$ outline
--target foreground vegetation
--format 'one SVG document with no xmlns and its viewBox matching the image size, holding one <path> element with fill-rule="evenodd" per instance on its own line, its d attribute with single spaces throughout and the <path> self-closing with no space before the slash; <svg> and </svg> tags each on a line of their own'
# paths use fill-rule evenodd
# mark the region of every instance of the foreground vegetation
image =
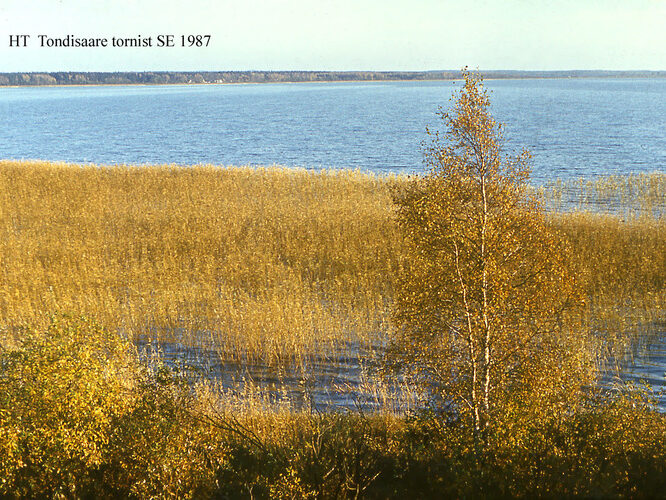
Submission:
<svg viewBox="0 0 666 500">
<path fill-rule="evenodd" d="M 191 386 L 178 372 L 156 362 L 149 366 L 140 360 L 132 344 L 85 318 L 55 315 L 46 329 L 24 329 L 19 344 L 1 350 L 0 433 L 0 496 L 7 498 L 262 498 L 401 498 L 411 494 L 421 497 L 614 497 L 657 498 L 666 489 L 666 416 L 655 411 L 644 393 L 634 391 L 607 395 L 590 393 L 564 411 L 536 419 L 522 413 L 518 407 L 489 430 L 483 454 L 479 455 L 463 421 L 454 419 L 444 420 L 424 412 L 402 417 L 390 414 L 336 413 L 313 414 L 237 405 L 205 385 Z"/>
</svg>

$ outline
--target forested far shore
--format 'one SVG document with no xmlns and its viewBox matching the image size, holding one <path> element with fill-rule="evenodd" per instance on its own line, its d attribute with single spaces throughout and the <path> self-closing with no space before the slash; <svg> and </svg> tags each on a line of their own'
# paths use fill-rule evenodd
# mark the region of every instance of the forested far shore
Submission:
<svg viewBox="0 0 666 500">
<path fill-rule="evenodd" d="M 406 81 L 449 80 L 461 77 L 458 70 L 440 70 L 417 72 L 395 71 L 229 71 L 213 72 L 209 71 L 193 72 L 150 71 L 142 72 L 28 72 L 0 73 L 0 86 L 80 85 L 139 84 L 189 84 L 222 83 L 333 82 L 338 81 Z M 496 70 L 479 72 L 486 79 L 546 78 L 666 78 L 666 71 L 605 71 L 599 70 L 551 71 L 529 71 Z"/>
</svg>

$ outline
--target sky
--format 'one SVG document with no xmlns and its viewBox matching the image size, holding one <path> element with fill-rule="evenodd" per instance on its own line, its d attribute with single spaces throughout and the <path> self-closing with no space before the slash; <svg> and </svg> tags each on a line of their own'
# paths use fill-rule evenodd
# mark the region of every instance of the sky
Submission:
<svg viewBox="0 0 666 500">
<path fill-rule="evenodd" d="M 470 68 L 524 70 L 666 70 L 666 0 L 249 0 L 0 0 L 0 72 L 55 71 L 208 71 L 237 70 L 333 70 L 414 71 Z M 150 38 L 153 46 L 137 48 L 101 47 L 95 48 L 41 47 L 39 34 L 47 37 L 108 38 Z M 211 35 L 208 47 L 179 47 L 182 35 Z M 157 47 L 157 35 L 174 35 L 174 47 Z M 10 36 L 30 35 L 25 47 L 10 47 Z"/>
</svg>

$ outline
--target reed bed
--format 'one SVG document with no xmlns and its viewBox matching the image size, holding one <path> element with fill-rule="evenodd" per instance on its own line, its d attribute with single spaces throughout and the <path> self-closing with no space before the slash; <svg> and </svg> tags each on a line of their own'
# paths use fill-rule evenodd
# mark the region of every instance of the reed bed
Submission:
<svg viewBox="0 0 666 500">
<path fill-rule="evenodd" d="M 314 360 L 335 360 L 341 357 L 372 358 L 385 343 L 388 334 L 395 277 L 400 267 L 403 243 L 393 217 L 392 190 L 410 180 L 406 177 L 384 177 L 347 170 L 313 172 L 299 169 L 196 166 L 83 166 L 49 163 L 1 161 L 0 166 L 0 330 L 11 333 L 24 325 L 44 325 L 49 312 L 62 311 L 94 317 L 102 326 L 135 340 L 169 342 L 215 350 L 223 360 L 306 367 Z M 614 346 L 626 344 L 625 339 L 664 325 L 666 305 L 666 218 L 662 208 L 666 195 L 666 175 L 657 174 L 557 184 L 558 189 L 543 190 L 551 224 L 569 236 L 578 257 L 577 274 L 587 292 L 591 325 Z M 590 201 L 576 206 L 562 202 L 565 192 L 572 199 Z M 615 208 L 603 213 L 604 202 Z"/>
<path fill-rule="evenodd" d="M 654 334 L 666 332 L 666 217 L 657 218 L 642 216 L 638 218 L 627 219 L 614 215 L 586 212 L 555 214 L 551 218 L 553 224 L 568 237 L 574 248 L 577 257 L 574 264 L 579 278 L 586 291 L 589 321 L 592 327 L 606 342 L 607 351 L 603 355 L 621 358 Z"/>
<path fill-rule="evenodd" d="M 370 350 L 383 342 L 401 240 L 391 219 L 390 180 L 350 171 L 309 172 L 304 170 L 166 166 L 144 167 L 106 167 L 0 161 L 0 324 L 9 329 L 24 324 L 39 324 L 50 311 L 58 310 L 95 317 L 106 328 L 117 330 L 128 337 L 214 347 L 224 358 L 273 364 L 287 360 L 293 362 Z"/>
<path fill-rule="evenodd" d="M 553 225 L 566 234 L 576 250 L 577 273 L 586 288 L 588 300 L 588 313 L 592 328 L 604 338 L 611 357 L 621 358 L 656 332 L 663 333 L 666 327 L 666 172 L 648 173 L 610 176 L 586 179 L 557 180 L 539 190 Z"/>
</svg>

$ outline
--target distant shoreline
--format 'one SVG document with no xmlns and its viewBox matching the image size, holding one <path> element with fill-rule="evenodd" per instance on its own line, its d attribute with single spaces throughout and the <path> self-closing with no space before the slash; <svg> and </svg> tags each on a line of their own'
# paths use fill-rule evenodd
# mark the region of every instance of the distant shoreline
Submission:
<svg viewBox="0 0 666 500">
<path fill-rule="evenodd" d="M 422 81 L 447 81 L 460 79 L 460 71 L 445 70 L 417 72 L 385 71 L 260 71 L 184 72 L 157 71 L 153 72 L 24 72 L 0 73 L 0 87 L 47 86 L 131 85 L 184 85 L 207 84 L 250 84 L 273 83 L 308 83 L 323 82 L 332 83 L 355 82 Z M 486 71 L 480 70 L 480 75 L 487 80 L 510 79 L 585 79 L 594 78 L 615 79 L 638 78 L 666 78 L 666 71 L 613 71 L 591 70 L 551 71 L 525 71 L 503 70 Z"/>
</svg>

